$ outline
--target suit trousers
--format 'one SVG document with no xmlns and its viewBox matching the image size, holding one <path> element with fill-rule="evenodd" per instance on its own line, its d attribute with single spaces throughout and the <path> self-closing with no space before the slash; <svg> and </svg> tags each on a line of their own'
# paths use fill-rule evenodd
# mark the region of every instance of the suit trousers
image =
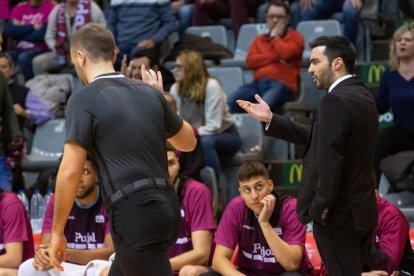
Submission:
<svg viewBox="0 0 414 276">
<path fill-rule="evenodd" d="M 328 275 L 337 276 L 360 276 L 362 272 L 365 257 L 369 252 L 370 245 L 374 228 L 362 231 L 355 229 L 353 221 L 348 219 L 339 226 L 335 222 L 331 221 L 325 226 L 314 221 L 313 228 L 313 234 L 321 257 L 326 267 Z"/>
</svg>

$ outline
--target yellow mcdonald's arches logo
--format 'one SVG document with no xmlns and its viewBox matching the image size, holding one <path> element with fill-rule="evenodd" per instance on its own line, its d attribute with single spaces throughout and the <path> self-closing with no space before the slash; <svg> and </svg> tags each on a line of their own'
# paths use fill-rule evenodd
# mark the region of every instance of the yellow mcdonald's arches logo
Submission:
<svg viewBox="0 0 414 276">
<path fill-rule="evenodd" d="M 380 81 L 381 75 L 385 70 L 385 66 L 383 65 L 372 65 L 369 67 L 368 74 L 368 83 L 377 83 Z"/>
<path fill-rule="evenodd" d="M 292 164 L 290 168 L 289 178 L 289 182 L 290 184 L 294 183 L 295 178 L 295 174 L 298 181 L 299 182 L 301 181 L 302 175 L 303 164 Z"/>
</svg>

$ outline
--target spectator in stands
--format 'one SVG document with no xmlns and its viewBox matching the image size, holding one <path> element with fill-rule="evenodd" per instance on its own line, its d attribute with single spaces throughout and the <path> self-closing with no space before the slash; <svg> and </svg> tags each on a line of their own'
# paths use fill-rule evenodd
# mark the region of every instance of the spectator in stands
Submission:
<svg viewBox="0 0 414 276">
<path fill-rule="evenodd" d="M 62 265 L 66 271 L 71 271 L 75 276 L 75 271 L 80 272 L 76 275 L 83 275 L 82 273 L 85 269 L 84 265 L 95 259 L 108 260 L 109 256 L 114 252 L 114 248 L 110 232 L 108 217 L 104 207 L 100 188 L 97 184 L 98 178 L 92 161 L 88 157 L 84 165 L 83 174 L 77 190 L 75 202 L 70 213 L 65 228 L 65 235 L 67 242 L 66 261 Z M 19 275 L 25 276 L 32 275 L 55 275 L 56 271 L 52 267 L 49 260 L 48 248 L 51 238 L 51 233 L 53 220 L 54 204 L 54 195 L 52 195 L 47 207 L 43 223 L 42 232 L 40 239 L 40 245 L 36 250 L 34 259 L 28 260 L 19 267 Z M 38 272 L 43 271 L 43 273 Z"/>
<path fill-rule="evenodd" d="M 175 15 L 179 22 L 179 23 L 178 31 L 181 36 L 185 31 L 186 29 L 192 25 L 192 15 L 194 6 L 193 2 L 195 2 L 192 0 L 171 0 L 171 7 L 174 15 Z"/>
<path fill-rule="evenodd" d="M 262 163 L 254 161 L 247 161 L 240 168 L 238 174 L 240 196 L 234 199 L 227 205 L 218 227 L 215 237 L 216 246 L 213 259 L 213 269 L 223 275 L 271 275 L 311 275 L 313 268 L 305 250 L 306 226 L 300 223 L 296 215 L 296 199 L 290 196 L 280 195 L 273 190 L 273 183 L 267 170 Z M 237 245 L 238 246 L 237 267 L 230 261 Z"/>
<path fill-rule="evenodd" d="M 0 275 L 11 276 L 17 275 L 17 269 L 22 262 L 33 257 L 34 251 L 34 245 L 31 225 L 25 208 L 19 198 L 13 193 L 7 192 L 0 188 Z"/>
<path fill-rule="evenodd" d="M 378 224 L 373 235 L 371 248 L 369 254 L 365 260 L 365 267 L 364 271 L 381 271 L 384 273 L 379 275 L 390 275 L 396 271 L 401 270 L 413 273 L 414 269 L 413 265 L 414 255 L 413 250 L 411 246 L 409 234 L 410 226 L 407 220 L 401 210 L 377 194 L 378 218 Z M 367 276 L 372 274 L 367 273 Z"/>
<path fill-rule="evenodd" d="M 266 21 L 269 28 L 269 33 L 260 35 L 255 38 L 250 48 L 246 61 L 247 67 L 253 70 L 253 75 L 254 79 L 253 83 L 243 85 L 229 96 L 228 101 L 230 112 L 235 113 L 244 112 L 237 104 L 235 100 L 242 99 L 252 101 L 256 93 L 260 95 L 267 104 L 275 111 L 286 102 L 294 99 L 294 95 L 298 93 L 299 87 L 300 69 L 302 62 L 302 54 L 304 47 L 304 40 L 302 36 L 299 32 L 286 29 L 289 22 L 289 6 L 284 0 L 272 0 L 269 4 L 266 11 Z"/>
<path fill-rule="evenodd" d="M 27 93 L 28 95 L 28 88 L 17 83 L 14 77 L 15 72 L 15 68 L 13 60 L 9 54 L 0 51 L 0 70 L 3 74 L 6 80 L 13 104 L 14 110 L 17 117 L 20 129 L 22 130 L 25 125 L 26 121 L 29 117 L 30 113 L 25 104 Z M 10 167 L 12 175 L 12 191 L 17 192 L 22 189 L 25 189 L 25 181 L 23 177 L 22 170 L 19 162 L 14 162 Z M 2 137 L 5 144 L 9 144 L 10 138 L 5 132 Z M 19 145 L 24 149 L 23 148 L 23 144 Z"/>
<path fill-rule="evenodd" d="M 38 55 L 49 50 L 44 40 L 49 14 L 55 5 L 49 0 L 28 0 L 30 1 L 23 2 L 14 7 L 11 13 L 10 18 L 7 24 L 5 34 L 18 42 L 14 50 L 9 51 L 9 53 L 20 67 L 26 81 L 33 77 L 32 62 L 33 58 Z"/>
<path fill-rule="evenodd" d="M 374 163 L 376 171 L 377 181 L 379 181 L 381 172 L 379 166 L 382 159 L 388 156 L 403 151 L 414 150 L 414 92 L 414 24 L 406 24 L 396 30 L 390 43 L 390 50 L 389 59 L 390 69 L 383 73 L 378 91 L 376 95 L 376 101 L 378 113 L 382 114 L 386 112 L 391 108 L 394 115 L 394 125 L 380 130 L 375 159 Z"/>
<path fill-rule="evenodd" d="M 194 0 L 193 21 L 193 26 L 205 26 L 210 24 L 210 19 L 217 20 L 224 18 L 231 17 L 232 21 L 234 33 L 236 40 L 240 29 L 242 25 L 248 23 L 249 16 L 256 17 L 256 10 L 259 2 L 262 2 L 259 0 Z"/>
<path fill-rule="evenodd" d="M 159 54 L 161 44 L 167 39 L 169 35 L 176 31 L 176 21 L 171 9 L 170 0 L 112 0 L 111 5 L 107 12 L 108 27 L 112 32 L 115 38 L 117 46 L 119 50 L 118 57 L 119 67 L 124 53 L 129 57 L 134 56 L 135 53 L 143 49 L 151 49 Z"/>
<path fill-rule="evenodd" d="M 23 136 L 18 123 L 17 117 L 14 111 L 12 102 L 10 94 L 7 87 L 7 83 L 2 73 L 0 73 L 0 116 L 2 119 L 2 124 L 1 131 L 2 137 L 7 137 L 11 142 L 7 145 L 9 150 L 11 145 L 20 145 L 19 150 L 11 152 L 6 152 L 3 139 L 0 139 L 0 188 L 6 191 L 11 191 L 12 187 L 12 175 L 10 169 L 10 165 L 14 162 L 19 162 L 22 156 L 23 146 Z"/>
<path fill-rule="evenodd" d="M 328 19 L 335 13 L 342 12 L 343 16 L 344 32 L 344 36 L 356 46 L 359 24 L 359 13 L 365 0 L 299 0 L 292 7 L 292 24 L 295 29 L 300 21 L 324 19 Z"/>
<path fill-rule="evenodd" d="M 153 51 L 145 49 L 134 54 L 127 66 L 127 55 L 124 55 L 121 66 L 121 72 L 126 76 L 138 80 L 142 80 L 141 67 L 144 64 L 146 68 L 151 69 L 155 72 L 161 71 L 163 82 L 163 86 L 165 91 L 169 91 L 171 87 L 175 82 L 173 74 L 171 72 L 160 65 L 159 56 Z"/>
<path fill-rule="evenodd" d="M 188 177 L 194 179 L 198 181 L 202 181 L 200 173 L 202 168 L 204 167 L 204 156 L 203 151 L 200 140 L 200 135 L 199 135 L 196 127 L 192 126 L 194 131 L 195 136 L 197 140 L 197 144 L 194 150 L 189 152 L 174 151 L 179 159 L 179 166 L 180 164 L 179 175 L 182 177 Z M 164 94 L 165 98 L 175 112 L 177 112 L 177 105 L 175 99 L 170 93 L 166 92 Z"/>
<path fill-rule="evenodd" d="M 74 33 L 81 27 L 89 22 L 99 23 L 105 26 L 106 22 L 103 12 L 94 1 L 86 0 L 67 0 L 54 7 L 49 16 L 49 21 L 45 37 L 45 41 L 47 45 L 52 51 L 38 56 L 33 60 L 33 69 L 34 75 L 44 74 L 49 72 L 49 70 L 57 71 L 58 70 L 65 66 L 70 66 L 69 40 Z"/>
<path fill-rule="evenodd" d="M 25 102 L 28 91 L 28 88 L 17 83 L 14 78 L 15 72 L 15 66 L 13 60 L 9 54 L 5 53 L 0 53 L 0 70 L 3 74 L 7 82 L 8 88 L 13 102 L 14 110 L 18 118 L 19 124 L 21 129 L 23 128 L 25 120 L 29 117 L 29 111 L 25 107 Z"/>
<path fill-rule="evenodd" d="M 215 79 L 210 77 L 208 73 L 202 57 L 198 52 L 190 51 L 183 51 L 177 56 L 174 72 L 176 82 L 172 87 L 170 92 L 174 97 L 177 103 L 178 112 L 184 120 L 188 121 L 192 125 L 196 127 L 201 139 L 201 144 L 203 149 L 205 165 L 213 168 L 217 179 L 219 179 L 220 171 L 220 163 L 219 156 L 225 155 L 229 156 L 234 154 L 240 149 L 241 141 L 232 117 L 228 110 L 226 103 L 226 97 L 220 83 Z"/>
</svg>

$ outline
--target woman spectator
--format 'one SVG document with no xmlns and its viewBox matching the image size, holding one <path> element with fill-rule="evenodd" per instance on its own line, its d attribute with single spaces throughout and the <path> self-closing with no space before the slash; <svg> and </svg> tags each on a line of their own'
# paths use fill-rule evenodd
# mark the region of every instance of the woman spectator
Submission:
<svg viewBox="0 0 414 276">
<path fill-rule="evenodd" d="M 396 30 L 390 43 L 390 50 L 389 59 L 390 69 L 383 73 L 376 99 L 377 108 L 379 114 L 383 114 L 391 108 L 394 116 L 394 125 L 380 130 L 375 160 L 375 165 L 377 180 L 379 182 L 381 172 L 379 166 L 381 160 L 389 155 L 393 155 L 402 151 L 414 150 L 414 52 L 414 23 L 408 23 Z"/>
<path fill-rule="evenodd" d="M 192 51 L 183 51 L 178 55 L 174 69 L 174 73 L 176 82 L 172 87 L 170 92 L 176 100 L 178 111 L 182 118 L 197 128 L 199 134 L 201 138 L 201 144 L 203 149 L 205 165 L 213 168 L 217 179 L 219 178 L 220 172 L 220 163 L 219 156 L 224 155 L 233 155 L 240 149 L 241 141 L 232 117 L 228 111 L 225 94 L 221 86 L 217 80 L 209 76 L 202 57 L 199 53 Z"/>
</svg>

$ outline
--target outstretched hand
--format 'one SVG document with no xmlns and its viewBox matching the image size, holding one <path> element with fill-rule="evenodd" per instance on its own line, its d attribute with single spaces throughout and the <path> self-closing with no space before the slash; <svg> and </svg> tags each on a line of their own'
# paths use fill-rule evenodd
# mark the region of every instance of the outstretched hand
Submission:
<svg viewBox="0 0 414 276">
<path fill-rule="evenodd" d="M 267 123 L 271 121 L 273 115 L 267 103 L 257 94 L 255 96 L 257 103 L 253 103 L 248 101 L 242 100 L 238 100 L 236 101 L 238 105 L 248 113 L 255 118 L 259 120 Z"/>
<path fill-rule="evenodd" d="M 156 74 L 155 71 L 151 69 L 149 70 L 148 71 L 143 63 L 141 66 L 141 70 L 142 78 L 143 82 L 152 86 L 157 89 L 162 93 L 164 93 L 163 85 L 163 81 L 162 76 L 160 71 L 159 70 Z"/>
</svg>

